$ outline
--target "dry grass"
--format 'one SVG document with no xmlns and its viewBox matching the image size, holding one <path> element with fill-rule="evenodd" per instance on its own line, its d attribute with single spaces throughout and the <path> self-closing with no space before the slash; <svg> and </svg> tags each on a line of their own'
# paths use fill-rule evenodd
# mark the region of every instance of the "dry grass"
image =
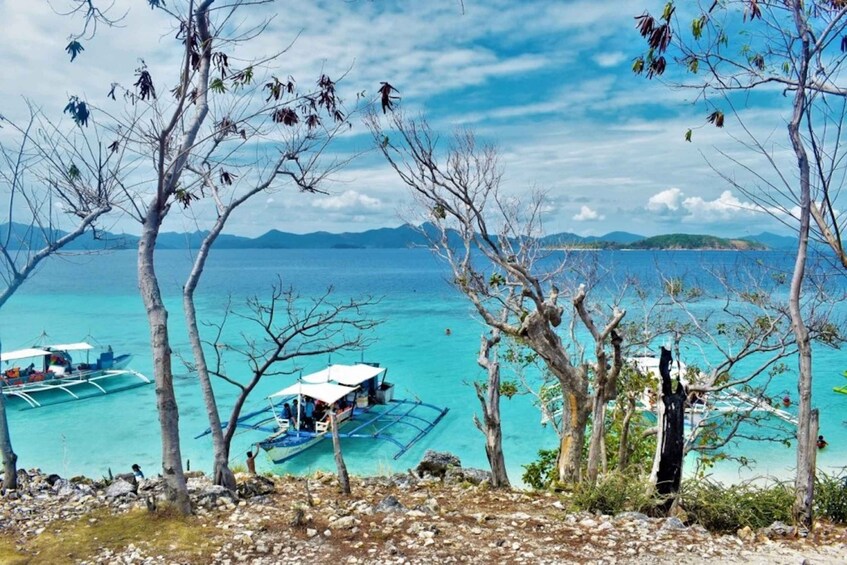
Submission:
<svg viewBox="0 0 847 565">
<path fill-rule="evenodd" d="M 134 510 L 124 514 L 113 514 L 107 510 L 100 510 L 74 521 L 54 523 L 51 528 L 25 543 L 23 553 L 14 550 L 14 544 L 0 544 L 0 563 L 17 563 L 31 565 L 69 563 L 82 559 L 89 559 L 105 550 L 119 551 L 132 544 L 141 549 L 147 554 L 166 556 L 169 561 L 202 563 L 211 561 L 210 557 L 221 545 L 216 529 L 195 517 L 183 517 L 166 509 L 152 513 L 142 510 Z"/>
</svg>

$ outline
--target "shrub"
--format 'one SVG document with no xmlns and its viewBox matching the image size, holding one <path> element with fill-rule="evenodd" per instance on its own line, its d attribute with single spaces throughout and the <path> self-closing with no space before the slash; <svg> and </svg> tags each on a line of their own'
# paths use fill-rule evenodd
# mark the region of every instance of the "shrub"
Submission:
<svg viewBox="0 0 847 565">
<path fill-rule="evenodd" d="M 686 481 L 683 483 L 681 505 L 691 521 L 698 523 L 713 532 L 734 532 L 746 526 L 755 529 L 768 526 L 775 521 L 792 522 L 791 510 L 794 498 L 793 491 L 787 485 L 778 483 L 770 486 L 760 487 L 749 484 L 733 485 L 725 486 L 706 479 Z"/>
<path fill-rule="evenodd" d="M 578 509 L 610 515 L 614 515 L 626 511 L 646 511 L 655 504 L 654 499 L 647 494 L 650 490 L 645 480 L 633 477 L 629 474 L 611 473 L 595 485 L 584 483 L 577 486 L 573 496 L 572 502 Z"/>
<path fill-rule="evenodd" d="M 815 512 L 818 517 L 825 518 L 836 523 L 847 523 L 847 477 L 843 473 L 839 475 L 828 475 L 819 471 L 816 478 L 814 503 L 815 507 Z"/>
<path fill-rule="evenodd" d="M 556 465 L 558 454 L 558 449 L 542 449 L 538 451 L 538 459 L 530 464 L 523 465 L 524 471 L 522 479 L 525 484 L 536 490 L 542 490 L 551 486 L 557 478 L 557 472 Z"/>
</svg>

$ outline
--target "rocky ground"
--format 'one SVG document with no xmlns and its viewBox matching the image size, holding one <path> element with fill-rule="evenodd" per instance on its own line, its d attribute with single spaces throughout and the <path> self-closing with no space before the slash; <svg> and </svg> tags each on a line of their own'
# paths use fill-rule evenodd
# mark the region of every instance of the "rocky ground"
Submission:
<svg viewBox="0 0 847 565">
<path fill-rule="evenodd" d="M 200 558 L 179 557 L 178 546 L 151 549 L 143 538 L 95 543 L 90 555 L 66 557 L 69 563 L 127 564 L 214 563 L 226 564 L 327 563 L 685 563 L 739 562 L 752 563 L 847 563 L 847 531 L 821 523 L 810 536 L 798 536 L 792 527 L 778 524 L 758 532 L 747 530 L 731 535 L 714 535 L 698 526 L 687 526 L 675 518 L 652 518 L 633 512 L 612 516 L 567 512 L 561 501 L 551 493 L 504 492 L 488 489 L 481 472 L 454 469 L 445 476 L 405 474 L 353 480 L 352 497 L 341 496 L 334 475 L 320 474 L 309 477 L 239 477 L 239 496 L 234 496 L 195 473 L 189 483 L 197 514 L 190 523 L 200 529 L 209 548 Z M 32 471 L 21 473 L 21 488 L 0 498 L 0 534 L 13 541 L 20 563 L 42 563 L 37 552 L 39 536 L 54 534 L 74 523 L 97 521 L 89 516 L 98 512 L 111 516 L 156 507 L 163 490 L 160 478 L 136 483 L 130 475 L 118 478 L 108 485 L 80 479 L 69 480 Z"/>
</svg>

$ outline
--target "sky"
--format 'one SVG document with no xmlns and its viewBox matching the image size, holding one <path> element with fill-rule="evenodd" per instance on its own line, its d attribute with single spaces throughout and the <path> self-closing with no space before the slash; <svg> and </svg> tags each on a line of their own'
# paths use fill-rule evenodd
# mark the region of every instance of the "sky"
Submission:
<svg viewBox="0 0 847 565">
<path fill-rule="evenodd" d="M 706 111 L 691 100 L 692 92 L 631 74 L 632 60 L 643 51 L 633 18 L 647 9 L 659 11 L 663 3 L 650 0 L 429 0 L 425 2 L 382 0 L 325 0 L 297 2 L 279 0 L 267 6 L 243 7 L 242 29 L 268 15 L 274 16 L 261 36 L 241 47 L 238 55 L 260 57 L 290 46 L 277 64 L 281 73 L 309 80 L 323 72 L 335 77 L 345 75 L 338 88 L 345 101 L 355 101 L 357 92 L 373 98 L 381 81 L 391 82 L 399 92 L 404 113 L 423 117 L 445 138 L 464 127 L 498 148 L 503 172 L 502 191 L 520 199 L 539 188 L 547 194 L 543 226 L 547 233 L 570 232 L 590 236 L 621 230 L 647 236 L 668 233 L 698 233 L 740 237 L 767 231 L 785 233 L 785 229 L 720 177 L 744 178 L 743 172 L 720 156 L 721 150 L 754 167 L 763 166 L 734 139 L 739 132 L 704 126 Z M 0 87 L 0 113 L 10 119 L 24 119 L 27 99 L 58 121 L 70 94 L 102 105 L 111 82 L 131 82 L 133 69 L 146 62 L 154 78 L 174 76 L 181 56 L 170 17 L 149 8 L 146 0 L 106 0 L 100 6 L 115 2 L 109 14 L 123 17 L 115 27 L 100 25 L 93 36 L 82 40 L 85 49 L 72 64 L 64 50 L 70 35 L 81 31 L 81 18 L 62 14 L 75 4 L 72 0 L 0 0 L 3 28 L 0 50 L 4 71 Z M 372 137 L 357 115 L 337 150 L 342 157 L 358 155 L 324 185 L 329 195 L 301 194 L 284 186 L 252 201 L 231 218 L 224 232 L 253 237 L 272 229 L 296 233 L 361 231 L 399 225 L 409 218 L 410 193 L 373 147 Z M 772 143 L 778 156 L 788 145 L 780 107 L 786 101 L 776 94 L 747 102 L 750 126 Z M 165 231 L 191 231 L 207 227 L 208 207 L 174 211 L 165 226 Z M 115 214 L 105 227 L 113 231 L 140 232 L 134 220 Z M 696 128 L 692 143 L 683 140 L 687 128 Z M 172 87 L 162 78 L 159 92 Z"/>
</svg>

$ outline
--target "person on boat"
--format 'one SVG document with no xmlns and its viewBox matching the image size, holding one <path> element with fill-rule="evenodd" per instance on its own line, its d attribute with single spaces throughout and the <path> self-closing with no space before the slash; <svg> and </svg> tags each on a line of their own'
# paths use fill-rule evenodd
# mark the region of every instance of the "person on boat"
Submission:
<svg viewBox="0 0 847 565">
<path fill-rule="evenodd" d="M 132 468 L 133 474 L 136 479 L 136 480 L 143 479 L 145 478 L 143 473 L 139 465 L 137 464 L 133 464 L 131 468 Z"/>
<path fill-rule="evenodd" d="M 311 398 L 307 397 L 305 403 L 304 409 L 305 423 L 307 429 L 314 429 L 314 416 L 315 406 L 314 402 Z"/>
<path fill-rule="evenodd" d="M 255 444 L 256 450 L 254 454 L 251 449 L 247 454 L 246 463 L 249 474 L 256 475 L 255 460 L 259 453 L 259 448 L 258 444 Z"/>
<path fill-rule="evenodd" d="M 823 435 L 819 435 L 817 441 L 817 445 L 818 449 L 824 449 L 828 444 L 829 443 L 825 440 Z"/>
<path fill-rule="evenodd" d="M 282 418 L 290 423 L 288 424 L 293 424 L 292 419 L 292 412 L 291 407 L 288 402 L 284 402 L 282 413 Z"/>
</svg>

